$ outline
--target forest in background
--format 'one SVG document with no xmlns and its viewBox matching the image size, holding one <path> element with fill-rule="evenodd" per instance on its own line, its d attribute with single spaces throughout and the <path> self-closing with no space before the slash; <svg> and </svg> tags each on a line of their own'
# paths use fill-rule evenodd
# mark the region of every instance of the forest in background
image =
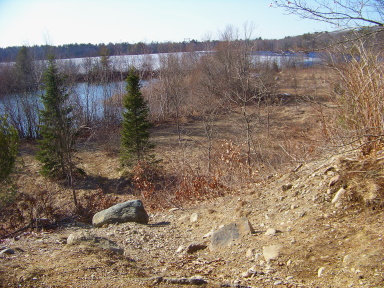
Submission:
<svg viewBox="0 0 384 288">
<path fill-rule="evenodd" d="M 121 43 L 95 44 L 76 44 L 78 43 L 57 46 L 47 45 L 36 45 L 29 47 L 35 60 L 45 60 L 48 52 L 53 53 L 57 59 L 64 59 L 94 57 L 101 56 L 101 51 L 107 49 L 110 56 L 125 55 L 158 54 L 156 53 L 191 52 L 213 50 L 222 40 L 212 40 L 199 41 L 192 39 L 187 39 L 182 42 L 156 42 L 146 43 L 142 42 L 134 43 L 129 43 L 125 42 Z M 260 37 L 251 40 L 254 51 L 276 51 L 280 52 L 295 51 L 305 52 L 306 51 L 314 51 L 324 49 L 333 43 L 342 41 L 347 37 L 357 32 L 355 31 L 341 31 L 336 32 L 307 33 L 297 36 L 288 36 L 282 39 L 263 39 Z M 0 62 L 15 62 L 22 46 L 16 46 L 14 47 L 6 47 L 0 48 Z M 376 28 L 361 28 L 358 33 L 366 33 Z"/>
</svg>

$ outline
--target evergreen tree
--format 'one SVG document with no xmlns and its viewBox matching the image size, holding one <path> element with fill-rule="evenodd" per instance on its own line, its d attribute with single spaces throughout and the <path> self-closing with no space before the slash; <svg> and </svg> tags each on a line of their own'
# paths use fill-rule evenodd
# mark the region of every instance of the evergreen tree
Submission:
<svg viewBox="0 0 384 288">
<path fill-rule="evenodd" d="M 6 115 L 0 118 L 0 148 L 1 146 L 0 153 L 0 183 L 7 179 L 11 173 L 14 167 L 17 155 L 18 149 L 19 137 L 16 129 L 8 123 Z"/>
<path fill-rule="evenodd" d="M 33 71 L 34 73 L 33 60 L 31 56 L 29 50 L 26 46 L 20 47 L 20 49 L 16 58 L 15 69 L 16 74 L 17 90 L 23 92 L 30 92 L 37 89 L 37 85 L 34 80 Z"/>
<path fill-rule="evenodd" d="M 48 62 L 48 67 L 44 75 L 44 85 L 45 93 L 40 97 L 44 106 L 43 110 L 39 111 L 41 125 L 40 130 L 42 138 L 39 142 L 39 150 L 37 154 L 37 158 L 42 164 L 41 174 L 54 178 L 62 178 L 66 177 L 69 181 L 70 186 L 73 187 L 73 168 L 72 155 L 74 140 L 74 130 L 72 124 L 71 113 L 72 109 L 68 104 L 68 97 L 69 99 L 68 89 L 64 84 L 64 80 L 58 71 L 54 59 L 50 58 Z M 77 201 L 75 191 L 73 189 L 73 196 L 76 207 Z"/>
<path fill-rule="evenodd" d="M 155 147 L 149 140 L 150 134 L 149 130 L 152 124 L 148 121 L 149 108 L 140 91 L 141 87 L 140 80 L 137 71 L 132 68 L 129 72 L 126 82 L 126 88 L 127 94 L 124 96 L 123 103 L 125 110 L 123 114 L 122 145 L 122 166 L 130 166 L 135 162 L 147 159 L 150 151 Z"/>
</svg>

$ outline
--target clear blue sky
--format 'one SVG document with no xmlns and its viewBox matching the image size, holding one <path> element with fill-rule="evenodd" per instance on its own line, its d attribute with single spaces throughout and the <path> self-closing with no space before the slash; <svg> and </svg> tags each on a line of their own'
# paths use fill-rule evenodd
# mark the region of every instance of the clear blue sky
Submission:
<svg viewBox="0 0 384 288">
<path fill-rule="evenodd" d="M 111 43 L 126 42 L 133 43 L 141 41 L 148 42 L 182 41 L 187 38 L 199 40 L 205 40 L 209 34 L 212 39 L 218 39 L 219 31 L 224 31 L 229 24 L 242 30 L 244 23 L 254 24 L 253 36 L 271 39 L 276 39 L 311 32 L 330 30 L 325 24 L 307 20 L 300 20 L 296 16 L 286 15 L 282 9 L 270 7 L 272 1 L 262 0 L 0 0 L 0 47 L 45 44 L 58 45 L 74 43 Z"/>
</svg>

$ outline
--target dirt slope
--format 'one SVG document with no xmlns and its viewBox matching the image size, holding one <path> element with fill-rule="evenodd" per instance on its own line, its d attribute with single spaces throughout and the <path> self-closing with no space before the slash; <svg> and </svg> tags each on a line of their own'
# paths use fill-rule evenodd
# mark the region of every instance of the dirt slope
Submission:
<svg viewBox="0 0 384 288">
<path fill-rule="evenodd" d="M 79 223 L 54 231 L 27 232 L 16 238 L 4 240 L 1 245 L 14 250 L 15 254 L 2 254 L 0 260 L 1 287 L 187 287 L 191 285 L 172 284 L 156 281 L 156 277 L 167 277 L 179 279 L 198 275 L 208 282 L 205 287 L 384 287 L 384 235 L 382 200 L 383 159 L 359 159 L 353 154 L 329 158 L 306 164 L 285 175 L 272 177 L 265 183 L 243 187 L 237 195 L 225 197 L 184 209 L 174 209 L 150 214 L 150 225 L 129 223 L 99 228 L 93 228 Z M 229 247 L 212 252 L 208 248 L 189 254 L 182 248 L 192 244 L 210 244 L 208 233 L 241 217 L 247 217 L 255 231 Z M 85 230 L 96 235 L 105 237 L 115 242 L 125 250 L 124 255 L 119 255 L 93 247 L 66 245 L 66 238 L 72 233 Z M 280 248 L 275 260 L 266 261 L 265 251 L 271 246 Z M 337 202 L 335 195 L 342 189 L 343 194 Z"/>
</svg>

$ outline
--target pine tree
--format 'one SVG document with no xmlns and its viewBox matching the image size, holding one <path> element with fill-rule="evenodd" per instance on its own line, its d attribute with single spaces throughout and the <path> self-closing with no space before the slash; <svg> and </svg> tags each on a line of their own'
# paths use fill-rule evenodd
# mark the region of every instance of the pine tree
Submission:
<svg viewBox="0 0 384 288">
<path fill-rule="evenodd" d="M 24 45 L 19 51 L 17 57 L 16 56 L 15 71 L 16 75 L 17 89 L 22 92 L 29 92 L 37 90 L 37 85 L 34 80 L 33 75 L 34 70 L 33 61 L 32 57 L 31 57 L 29 49 Z"/>
<path fill-rule="evenodd" d="M 69 99 L 68 89 L 64 84 L 64 79 L 59 73 L 53 58 L 49 58 L 48 67 L 44 75 L 44 84 L 45 92 L 41 97 L 42 103 L 44 107 L 39 113 L 41 125 L 40 126 L 40 131 L 42 138 L 39 142 L 39 150 L 37 154 L 37 158 L 42 164 L 41 174 L 53 178 L 62 178 L 66 177 L 69 181 L 70 186 L 73 188 L 73 168 L 72 155 L 74 140 L 74 130 L 72 124 L 71 113 L 72 109 L 68 104 L 68 97 Z M 76 207 L 77 201 L 75 191 L 73 189 L 73 196 Z"/>
<path fill-rule="evenodd" d="M 149 131 L 151 124 L 148 119 L 149 112 L 149 108 L 140 91 L 141 87 L 139 76 L 135 69 L 131 69 L 126 80 L 126 89 L 127 93 L 124 97 L 123 104 L 125 111 L 123 114 L 122 145 L 122 166 L 130 166 L 139 161 L 145 160 L 150 156 L 149 153 L 155 146 L 149 141 L 150 133 Z"/>
<path fill-rule="evenodd" d="M 6 116 L 0 116 L 0 148 L 1 146 L 0 153 L 0 183 L 7 179 L 13 170 L 15 163 L 17 155 L 18 149 L 19 137 L 16 129 L 12 126 L 9 123 Z"/>
</svg>

